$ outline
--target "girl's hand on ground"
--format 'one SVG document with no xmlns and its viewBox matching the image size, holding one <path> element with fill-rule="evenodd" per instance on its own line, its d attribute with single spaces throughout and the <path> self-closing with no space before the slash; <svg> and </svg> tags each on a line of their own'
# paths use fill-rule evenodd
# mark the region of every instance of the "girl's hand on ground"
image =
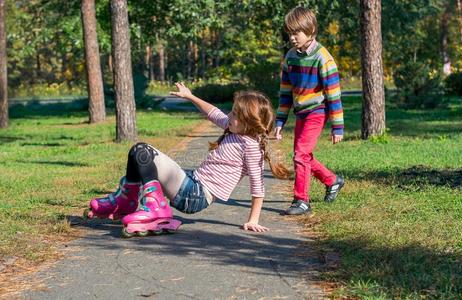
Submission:
<svg viewBox="0 0 462 300">
<path fill-rule="evenodd" d="M 282 138 L 282 127 L 276 127 L 274 131 L 275 137 L 277 140 L 281 140 Z"/>
<path fill-rule="evenodd" d="M 178 92 L 170 92 L 170 95 L 173 95 L 184 98 L 190 98 L 192 95 L 192 93 L 188 87 L 187 88 L 183 82 L 179 83 L 175 83 L 176 87 L 178 88 Z"/>
<path fill-rule="evenodd" d="M 270 230 L 268 228 L 263 226 L 256 223 L 250 222 L 248 222 L 243 225 L 243 229 L 246 230 L 257 232 L 265 232 Z"/>
<path fill-rule="evenodd" d="M 332 135 L 332 138 L 331 139 L 333 144 L 335 144 L 343 140 L 343 135 Z"/>
</svg>

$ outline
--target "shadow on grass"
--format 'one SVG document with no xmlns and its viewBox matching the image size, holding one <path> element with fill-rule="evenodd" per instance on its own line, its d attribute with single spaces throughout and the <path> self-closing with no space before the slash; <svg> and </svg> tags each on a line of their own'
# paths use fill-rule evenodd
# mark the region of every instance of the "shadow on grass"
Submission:
<svg viewBox="0 0 462 300">
<path fill-rule="evenodd" d="M 0 136 L 0 145 L 14 142 L 19 140 L 23 140 L 25 139 L 24 137 L 8 136 Z"/>
<path fill-rule="evenodd" d="M 42 103 L 38 101 L 34 101 L 28 102 L 24 104 L 17 104 L 10 107 L 10 118 L 14 119 L 25 118 L 29 118 L 51 116 L 79 116 L 83 117 L 88 115 L 86 103 L 87 103 L 87 100 L 76 100 L 71 102 L 57 103 Z"/>
<path fill-rule="evenodd" d="M 338 172 L 350 178 L 361 180 L 373 180 L 385 185 L 397 186 L 402 189 L 407 190 L 423 189 L 430 185 L 431 186 L 444 186 L 456 189 L 462 189 L 462 169 L 435 169 L 430 167 L 418 165 L 419 166 L 413 166 L 406 169 L 383 170 L 369 171 L 345 170 Z"/>
<path fill-rule="evenodd" d="M 364 239 L 346 240 L 333 240 L 329 239 L 321 242 L 321 248 L 335 248 L 341 252 L 341 268 L 324 273 L 325 278 L 338 282 L 347 282 L 354 296 L 365 297 L 369 296 L 373 298 L 382 294 L 382 298 L 406 299 L 423 297 L 433 299 L 462 299 L 462 253 L 457 253 L 449 249 L 446 253 L 441 253 L 416 244 L 403 247 L 379 247 L 371 245 L 369 241 Z"/>
<path fill-rule="evenodd" d="M 64 144 L 58 143 L 21 143 L 21 146 L 37 146 L 50 147 L 54 147 L 65 146 Z"/>
<path fill-rule="evenodd" d="M 88 167 L 89 165 L 85 163 L 74 162 L 58 161 L 31 161 L 19 160 L 14 161 L 17 163 L 32 164 L 54 165 L 56 165 L 70 167 Z"/>
</svg>

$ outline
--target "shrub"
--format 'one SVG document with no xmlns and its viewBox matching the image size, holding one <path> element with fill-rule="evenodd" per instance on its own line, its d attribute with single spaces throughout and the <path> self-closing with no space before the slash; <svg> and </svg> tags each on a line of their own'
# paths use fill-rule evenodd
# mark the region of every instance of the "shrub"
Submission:
<svg viewBox="0 0 462 300">
<path fill-rule="evenodd" d="M 444 90 L 443 81 L 440 74 L 431 69 L 429 65 L 422 62 L 410 62 L 401 65 L 395 70 L 394 77 L 395 83 L 398 90 L 397 99 L 400 106 L 407 108 L 434 108 L 443 104 L 444 96 Z"/>
<path fill-rule="evenodd" d="M 273 62 L 266 60 L 258 63 L 249 65 L 246 71 L 246 75 L 252 88 L 259 91 L 266 93 L 269 97 L 274 98 L 278 96 L 279 88 L 279 62 Z"/>
<path fill-rule="evenodd" d="M 462 96 L 462 71 L 458 72 L 456 72 L 451 74 L 445 79 L 445 83 L 446 91 L 450 94 L 455 95 Z"/>
<path fill-rule="evenodd" d="M 234 93 L 237 91 L 247 89 L 247 87 L 240 83 L 230 83 L 228 84 L 207 84 L 193 88 L 192 92 L 197 96 L 209 102 L 214 103 L 221 103 L 225 102 L 232 101 Z"/>
</svg>

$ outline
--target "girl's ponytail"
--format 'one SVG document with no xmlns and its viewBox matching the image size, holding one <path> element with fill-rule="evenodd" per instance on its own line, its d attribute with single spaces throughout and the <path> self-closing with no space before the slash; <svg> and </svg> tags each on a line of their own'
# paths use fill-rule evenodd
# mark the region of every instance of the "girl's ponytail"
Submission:
<svg viewBox="0 0 462 300">
<path fill-rule="evenodd" d="M 269 143 L 268 133 L 266 131 L 264 134 L 260 136 L 260 146 L 263 151 L 264 158 L 268 163 L 270 167 L 272 173 L 276 178 L 281 179 L 288 179 L 290 172 L 286 166 L 282 163 L 273 163 L 271 159 L 271 153 Z"/>
<path fill-rule="evenodd" d="M 226 128 L 223 134 L 214 142 L 209 142 L 209 151 L 211 151 L 217 148 L 226 136 L 227 135 L 230 133 L 229 128 Z"/>
</svg>

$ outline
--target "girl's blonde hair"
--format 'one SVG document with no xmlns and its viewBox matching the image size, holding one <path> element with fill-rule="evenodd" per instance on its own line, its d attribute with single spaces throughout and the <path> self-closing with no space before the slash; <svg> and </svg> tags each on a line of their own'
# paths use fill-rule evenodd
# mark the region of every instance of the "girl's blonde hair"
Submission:
<svg viewBox="0 0 462 300">
<path fill-rule="evenodd" d="M 302 31 L 311 40 L 315 38 L 318 30 L 317 26 L 317 22 L 315 14 L 309 9 L 299 6 L 289 11 L 285 16 L 284 21 L 284 31 L 288 33 L 288 34 Z"/>
<path fill-rule="evenodd" d="M 269 141 L 269 135 L 272 131 L 275 120 L 273 108 L 269 99 L 262 93 L 254 91 L 239 91 L 234 94 L 234 103 L 232 109 L 238 121 L 244 129 L 240 134 L 259 138 L 260 146 L 264 154 L 264 158 L 268 163 L 272 173 L 276 178 L 283 179 L 287 179 L 289 175 L 289 171 L 285 165 L 281 163 L 273 163 L 270 156 Z M 215 142 L 210 144 L 209 150 L 216 149 L 226 135 L 230 133 L 229 129 L 226 129 L 222 136 Z"/>
</svg>

